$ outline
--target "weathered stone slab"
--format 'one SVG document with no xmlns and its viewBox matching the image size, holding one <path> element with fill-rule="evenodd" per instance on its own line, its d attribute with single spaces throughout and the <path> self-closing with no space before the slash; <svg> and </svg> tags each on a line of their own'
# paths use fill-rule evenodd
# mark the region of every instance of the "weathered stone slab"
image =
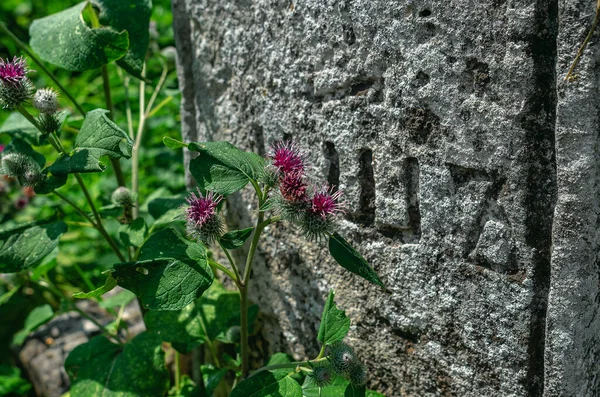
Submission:
<svg viewBox="0 0 600 397">
<path fill-rule="evenodd" d="M 268 315 L 266 330 L 270 351 L 288 350 L 299 359 L 318 353 L 315 337 L 326 290 L 335 287 L 340 306 L 348 310 L 354 324 L 349 338 L 369 366 L 370 386 L 390 396 L 532 396 L 593 395 L 597 393 L 600 371 L 593 363 L 599 354 L 597 230 L 597 100 L 592 100 L 598 80 L 594 47 L 590 50 L 579 81 L 566 88 L 557 87 L 593 15 L 594 1 L 522 0 L 443 1 L 401 0 L 239 0 L 235 1 L 179 0 L 172 2 L 180 55 L 180 80 L 183 84 L 184 138 L 191 140 L 227 140 L 263 155 L 275 140 L 292 139 L 308 148 L 314 175 L 344 189 L 349 209 L 341 228 L 381 275 L 387 287 L 385 294 L 339 268 L 329 257 L 324 244 L 307 244 L 293 226 L 271 228 L 254 270 L 255 300 Z M 228 203 L 233 226 L 249 224 L 249 196 L 243 195 Z"/>
</svg>

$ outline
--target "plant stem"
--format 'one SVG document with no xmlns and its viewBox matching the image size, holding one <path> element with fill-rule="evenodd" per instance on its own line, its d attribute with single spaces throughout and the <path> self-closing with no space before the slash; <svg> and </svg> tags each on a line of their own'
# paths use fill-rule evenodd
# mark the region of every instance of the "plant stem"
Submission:
<svg viewBox="0 0 600 397">
<path fill-rule="evenodd" d="M 112 101 L 110 84 L 110 80 L 107 65 L 102 65 L 101 70 L 103 81 L 104 94 L 107 108 L 109 112 L 109 118 L 112 122 L 114 119 L 114 106 Z M 126 186 L 125 178 L 120 164 L 119 160 L 111 157 L 109 157 L 119 186 Z"/>
<path fill-rule="evenodd" d="M 209 259 L 208 261 L 209 265 L 213 266 L 217 268 L 229 276 L 238 286 L 239 282 L 234 273 L 223 265 L 219 263 Z"/>
<path fill-rule="evenodd" d="M 141 144 L 143 132 L 145 127 L 145 92 L 146 84 L 143 78 L 145 77 L 145 62 L 141 72 L 142 80 L 140 80 L 139 93 L 139 120 L 138 127 L 132 152 L 132 189 L 135 199 L 133 210 L 133 217 L 135 220 L 138 216 L 139 210 L 139 196 L 138 192 L 139 188 L 138 182 L 139 174 L 139 148 Z"/>
<path fill-rule="evenodd" d="M 85 112 L 75 99 L 64 86 L 60 83 L 55 75 L 49 70 L 45 66 L 29 49 L 26 44 L 16 37 L 7 27 L 3 22 L 0 22 L 0 29 L 12 39 L 18 47 L 20 47 L 48 76 L 58 87 L 61 91 L 72 103 L 77 109 L 81 115 L 85 117 Z"/>
<path fill-rule="evenodd" d="M 588 34 L 579 49 L 575 59 L 572 64 L 564 80 L 567 81 L 571 76 L 573 72 L 578 64 L 583 53 L 587 45 L 591 39 L 595 31 L 597 26 L 600 21 L 600 0 L 599 0 L 597 5 L 595 18 L 592 26 Z"/>
<path fill-rule="evenodd" d="M 241 278 L 236 264 L 228 250 L 223 246 L 220 240 L 219 241 L 219 245 L 225 254 L 235 274 L 235 279 L 237 283 L 241 283 Z"/>
<path fill-rule="evenodd" d="M 327 360 L 327 358 L 318 358 L 313 360 L 307 361 L 294 362 L 278 364 L 271 365 L 263 367 L 254 372 L 249 376 L 251 377 L 261 372 L 269 370 L 281 369 L 288 368 L 297 368 L 303 365 L 321 362 Z"/>
<path fill-rule="evenodd" d="M 175 374 L 174 373 L 175 380 L 175 386 L 176 390 L 179 390 L 180 386 L 180 364 L 179 359 L 180 359 L 178 351 L 174 349 L 173 348 L 174 352 Z"/>
</svg>

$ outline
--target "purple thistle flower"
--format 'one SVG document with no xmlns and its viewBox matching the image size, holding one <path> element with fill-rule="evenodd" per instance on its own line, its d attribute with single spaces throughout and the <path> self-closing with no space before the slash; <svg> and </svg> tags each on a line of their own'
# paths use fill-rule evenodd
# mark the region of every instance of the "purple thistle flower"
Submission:
<svg viewBox="0 0 600 397">
<path fill-rule="evenodd" d="M 204 196 L 198 188 L 198 195 L 192 192 L 186 200 L 190 206 L 185 209 L 187 221 L 187 230 L 189 235 L 194 238 L 206 242 L 210 242 L 221 236 L 223 232 L 223 224 L 221 218 L 217 213 L 216 209 L 223 196 L 208 191 Z"/>
<path fill-rule="evenodd" d="M 276 142 L 271 148 L 269 156 L 272 160 L 272 164 L 284 175 L 291 173 L 303 173 L 305 169 L 304 160 L 305 160 L 305 156 L 296 145 L 293 141 Z"/>
<path fill-rule="evenodd" d="M 281 177 L 280 182 L 279 188 L 281 194 L 284 199 L 290 202 L 298 203 L 303 202 L 308 202 L 308 197 L 307 192 L 308 186 L 302 173 L 298 172 L 293 173 L 289 173 L 285 174 Z"/>
<path fill-rule="evenodd" d="M 6 60 L 0 58 L 0 80 L 4 83 L 17 83 L 26 78 L 27 73 L 31 71 L 27 68 L 26 61 L 23 57 L 17 57 L 15 56 L 12 61 Z"/>
<path fill-rule="evenodd" d="M 341 190 L 334 191 L 334 187 L 325 187 L 319 191 L 317 191 L 311 199 L 311 206 L 309 211 L 325 220 L 330 216 L 339 213 L 346 213 L 343 209 L 343 203 L 339 201 L 343 193 Z"/>
</svg>

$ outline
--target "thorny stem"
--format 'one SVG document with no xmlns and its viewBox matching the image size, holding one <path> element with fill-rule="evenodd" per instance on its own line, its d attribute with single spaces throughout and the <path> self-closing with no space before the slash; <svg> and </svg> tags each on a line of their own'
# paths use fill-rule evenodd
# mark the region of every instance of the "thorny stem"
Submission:
<svg viewBox="0 0 600 397">
<path fill-rule="evenodd" d="M 564 80 L 568 81 L 579 62 L 582 55 L 587 45 L 591 39 L 595 31 L 597 26 L 600 21 L 600 0 L 598 0 L 595 18 L 592 26 L 589 32 L 584 41 L 580 47 L 576 56 Z"/>
<path fill-rule="evenodd" d="M 85 117 L 86 113 L 83 109 L 65 87 L 60 83 L 55 75 L 49 70 L 45 66 L 29 49 L 26 44 L 17 38 L 7 27 L 3 22 L 0 22 L 0 29 L 12 39 L 18 47 L 20 47 L 48 76 L 58 87 L 61 91 L 71 102 L 77 109 L 80 114 Z"/>
</svg>

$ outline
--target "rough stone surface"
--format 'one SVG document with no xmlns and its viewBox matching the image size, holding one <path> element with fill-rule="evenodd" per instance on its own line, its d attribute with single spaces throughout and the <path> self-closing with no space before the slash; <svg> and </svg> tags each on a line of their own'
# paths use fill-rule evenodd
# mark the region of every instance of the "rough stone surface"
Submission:
<svg viewBox="0 0 600 397">
<path fill-rule="evenodd" d="M 598 231 L 598 100 L 599 73 L 596 36 L 584 56 L 577 81 L 567 85 L 560 83 L 593 17 L 594 0 L 427 0 L 240 0 L 236 1 L 176 0 L 173 4 L 183 95 L 185 140 L 225 140 L 263 155 L 275 140 L 291 139 L 308 148 L 314 177 L 343 188 L 349 207 L 339 231 L 355 244 L 381 276 L 388 289 L 384 293 L 340 268 L 331 260 L 323 244 L 306 243 L 294 227 L 277 225 L 269 230 L 253 272 L 253 298 L 267 315 L 265 331 L 270 351 L 287 350 L 299 359 L 317 355 L 316 332 L 327 289 L 335 288 L 339 303 L 353 319 L 349 341 L 368 365 L 371 387 L 389 396 L 591 396 L 600 394 L 600 348 Z M 252 221 L 250 194 L 234 195 L 228 204 L 231 227 L 246 226 Z"/>
</svg>

